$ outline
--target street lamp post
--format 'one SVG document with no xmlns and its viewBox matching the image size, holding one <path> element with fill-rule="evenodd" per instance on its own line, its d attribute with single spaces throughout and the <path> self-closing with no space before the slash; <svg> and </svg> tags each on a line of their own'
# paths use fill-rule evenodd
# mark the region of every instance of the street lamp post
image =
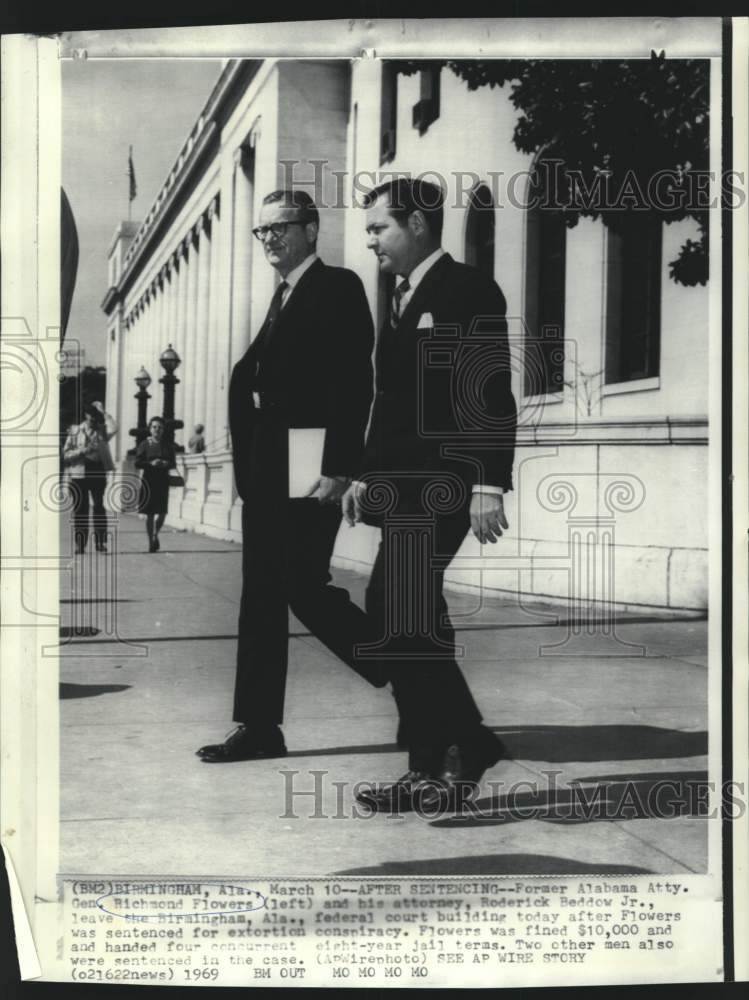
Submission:
<svg viewBox="0 0 749 1000">
<path fill-rule="evenodd" d="M 146 392 L 152 381 L 146 369 L 142 366 L 134 380 L 139 389 L 135 395 L 138 405 L 137 426 L 129 431 L 130 436 L 135 437 L 135 444 L 127 453 L 130 458 L 134 455 L 140 442 L 148 436 L 147 411 L 147 404 L 151 396 Z"/>
<path fill-rule="evenodd" d="M 165 425 L 164 437 L 166 441 L 172 444 L 176 452 L 184 452 L 184 447 L 174 443 L 174 437 L 175 431 L 181 429 L 184 425 L 182 421 L 175 418 L 175 388 L 180 381 L 174 373 L 181 363 L 181 359 L 170 343 L 160 357 L 160 363 L 165 373 L 159 381 L 163 386 L 163 417 Z"/>
</svg>

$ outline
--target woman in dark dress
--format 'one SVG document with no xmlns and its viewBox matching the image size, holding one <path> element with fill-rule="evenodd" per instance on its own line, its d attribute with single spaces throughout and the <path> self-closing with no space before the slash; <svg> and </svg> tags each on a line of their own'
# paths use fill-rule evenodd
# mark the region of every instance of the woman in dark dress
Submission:
<svg viewBox="0 0 749 1000">
<path fill-rule="evenodd" d="M 136 451 L 135 466 L 142 470 L 142 476 L 139 511 L 146 514 L 146 523 L 149 541 L 149 552 L 156 552 L 160 548 L 158 536 L 168 511 L 169 483 L 169 470 L 176 467 L 174 448 L 163 437 L 165 428 L 164 421 L 159 417 L 153 417 L 149 423 L 149 437 L 140 443 Z"/>
</svg>

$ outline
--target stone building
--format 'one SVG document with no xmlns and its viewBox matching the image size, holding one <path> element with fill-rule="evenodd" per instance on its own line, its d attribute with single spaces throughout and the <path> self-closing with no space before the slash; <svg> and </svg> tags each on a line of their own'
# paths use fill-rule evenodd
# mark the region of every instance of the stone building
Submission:
<svg viewBox="0 0 749 1000">
<path fill-rule="evenodd" d="M 571 598 L 582 621 L 608 602 L 700 610 L 707 605 L 707 532 L 708 482 L 708 288 L 676 286 L 667 268 L 694 227 L 690 222 L 654 226 L 648 215 L 623 238 L 589 219 L 568 230 L 554 214 L 527 207 L 529 160 L 510 141 L 517 114 L 504 91 L 483 88 L 473 92 L 449 70 L 430 67 L 406 76 L 395 63 L 376 61 L 227 61 L 174 165 L 141 225 L 122 223 L 114 234 L 109 257 L 109 288 L 103 303 L 108 325 L 108 406 L 125 428 L 136 426 L 135 375 L 143 365 L 152 376 L 150 412 L 161 412 L 158 356 L 170 342 L 181 357 L 176 413 L 184 422 L 183 443 L 196 422 L 205 424 L 206 453 L 183 456 L 185 488 L 171 493 L 170 522 L 180 527 L 239 540 L 240 502 L 233 487 L 226 397 L 230 372 L 262 322 L 277 280 L 251 233 L 264 194 L 291 181 L 309 190 L 321 207 L 320 256 L 329 263 L 349 266 L 362 277 L 376 323 L 383 317 L 390 291 L 365 240 L 363 213 L 353 204 L 355 195 L 380 179 L 383 171 L 403 171 L 447 184 L 444 249 L 494 275 L 506 296 L 520 424 L 514 491 L 506 502 L 512 530 L 500 544 L 483 550 L 469 537 L 447 576 L 454 587 L 518 592 L 531 598 Z M 341 530 L 335 556 L 340 564 L 364 568 L 372 562 L 377 538 L 372 530 Z M 117 461 L 126 465 L 127 435 L 119 434 Z"/>
</svg>

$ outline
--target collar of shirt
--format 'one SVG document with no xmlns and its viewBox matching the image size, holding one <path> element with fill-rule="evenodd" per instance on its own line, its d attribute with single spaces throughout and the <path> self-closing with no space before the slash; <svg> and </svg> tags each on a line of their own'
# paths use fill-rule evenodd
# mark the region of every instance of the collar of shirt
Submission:
<svg viewBox="0 0 749 1000">
<path fill-rule="evenodd" d="M 282 298 L 282 307 L 285 305 L 296 286 L 303 275 L 318 258 L 316 253 L 314 252 L 307 257 L 283 279 L 286 283 L 287 287 L 284 292 Z"/>
<path fill-rule="evenodd" d="M 414 293 L 416 289 L 427 273 L 432 267 L 445 253 L 444 249 L 440 247 L 417 265 L 407 277 L 409 284 L 409 290 L 406 292 L 401 300 L 400 315 L 402 315 L 404 310 Z"/>
</svg>

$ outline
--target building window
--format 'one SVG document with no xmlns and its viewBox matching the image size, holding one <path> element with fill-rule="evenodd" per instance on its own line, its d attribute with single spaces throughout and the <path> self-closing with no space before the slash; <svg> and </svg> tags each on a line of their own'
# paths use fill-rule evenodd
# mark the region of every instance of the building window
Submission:
<svg viewBox="0 0 749 1000">
<path fill-rule="evenodd" d="M 531 396 L 562 392 L 564 379 L 564 343 L 566 252 L 566 228 L 561 212 L 551 207 L 558 202 L 546 188 L 554 171 L 537 170 L 534 176 L 543 182 L 531 186 L 528 201 L 525 301 L 526 341 L 526 366 L 524 382 L 524 395 Z"/>
<path fill-rule="evenodd" d="M 420 100 L 413 106 L 412 113 L 413 127 L 418 129 L 419 134 L 423 135 L 434 121 L 440 116 L 440 87 L 441 65 L 428 64 L 424 68 L 419 70 L 420 84 Z"/>
<path fill-rule="evenodd" d="M 654 377 L 659 374 L 662 243 L 662 222 L 650 213 L 631 212 L 626 218 L 624 226 L 608 232 L 605 382 L 609 384 Z"/>
<path fill-rule="evenodd" d="M 396 61 L 386 61 L 382 64 L 381 116 L 380 165 L 389 162 L 395 157 L 396 149 L 397 115 L 397 85 L 398 65 Z"/>
<path fill-rule="evenodd" d="M 494 278 L 495 222 L 495 209 L 491 193 L 486 185 L 478 185 L 471 193 L 467 214 L 465 237 L 465 262 L 477 268 L 483 274 L 490 278 Z"/>
</svg>

